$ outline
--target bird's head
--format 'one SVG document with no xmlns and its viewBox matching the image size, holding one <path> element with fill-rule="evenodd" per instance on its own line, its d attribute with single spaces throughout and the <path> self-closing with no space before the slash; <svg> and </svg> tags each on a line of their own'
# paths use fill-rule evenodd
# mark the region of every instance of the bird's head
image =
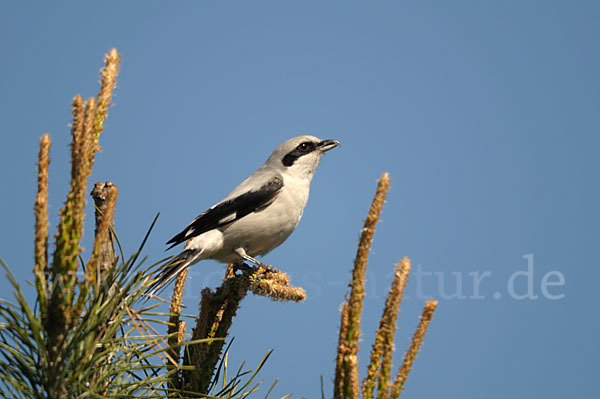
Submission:
<svg viewBox="0 0 600 399">
<path fill-rule="evenodd" d="M 303 135 L 292 138 L 278 146 L 268 159 L 266 164 L 284 173 L 294 176 L 311 178 L 318 166 L 323 154 L 329 150 L 334 148 L 340 144 L 337 140 L 322 140 L 316 137 L 308 135 Z"/>
</svg>

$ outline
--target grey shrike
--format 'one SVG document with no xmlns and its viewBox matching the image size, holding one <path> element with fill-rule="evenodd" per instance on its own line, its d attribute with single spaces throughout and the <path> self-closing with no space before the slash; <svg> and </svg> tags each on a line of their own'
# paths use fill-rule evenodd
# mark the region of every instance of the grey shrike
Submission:
<svg viewBox="0 0 600 399">
<path fill-rule="evenodd" d="M 198 216 L 182 231 L 167 242 L 171 248 L 186 241 L 183 251 L 170 260 L 158 275 L 147 293 L 153 295 L 190 266 L 202 260 L 213 259 L 223 263 L 232 263 L 240 265 L 246 260 L 258 266 L 270 267 L 255 259 L 255 257 L 265 255 L 283 243 L 297 227 L 308 199 L 311 181 L 323 154 L 327 151 L 339 145 L 337 140 L 321 140 L 313 136 L 305 135 L 290 139 L 277 147 L 264 164 L 220 202 Z"/>
</svg>

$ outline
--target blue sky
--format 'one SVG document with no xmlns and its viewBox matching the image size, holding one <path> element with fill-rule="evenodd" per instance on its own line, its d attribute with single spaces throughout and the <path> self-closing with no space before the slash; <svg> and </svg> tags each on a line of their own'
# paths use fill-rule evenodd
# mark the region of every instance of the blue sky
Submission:
<svg viewBox="0 0 600 399">
<path fill-rule="evenodd" d="M 313 182 L 310 200 L 297 232 L 263 260 L 287 271 L 310 296 L 303 304 L 283 304 L 252 296 L 245 299 L 233 328 L 232 364 L 256 364 L 268 349 L 276 349 L 261 376 L 269 383 L 279 376 L 276 395 L 319 397 L 321 374 L 330 397 L 339 315 L 359 235 L 378 177 L 387 170 L 393 181 L 370 256 L 360 357 L 362 378 L 394 264 L 406 255 L 412 259 L 414 272 L 399 316 L 394 365 L 400 363 L 426 297 L 441 301 L 403 395 L 426 398 L 531 398 L 594 397 L 600 329 L 597 316 L 599 266 L 597 257 L 600 192 L 598 188 L 600 105 L 598 2 L 588 1 L 472 1 L 288 2 L 102 2 L 3 3 L 0 7 L 1 95 L 0 177 L 3 188 L 0 210 L 0 255 L 21 281 L 31 280 L 36 155 L 39 138 L 48 131 L 53 139 L 49 189 L 53 226 L 68 185 L 69 104 L 74 95 L 93 96 L 98 90 L 98 73 L 104 53 L 115 46 L 123 57 L 119 84 L 101 141 L 102 146 L 91 181 L 110 180 L 120 188 L 115 228 L 129 253 L 134 252 L 156 212 L 162 214 L 146 248 L 151 261 L 164 257 L 164 242 L 258 167 L 281 141 L 302 133 L 340 140 L 343 145 L 327 154 Z M 192 268 L 184 301 L 194 314 L 201 288 L 219 281 L 223 267 L 206 261 Z M 91 249 L 92 221 L 89 217 L 84 246 Z M 8 281 L 0 279 L 1 296 L 10 297 Z"/>
</svg>

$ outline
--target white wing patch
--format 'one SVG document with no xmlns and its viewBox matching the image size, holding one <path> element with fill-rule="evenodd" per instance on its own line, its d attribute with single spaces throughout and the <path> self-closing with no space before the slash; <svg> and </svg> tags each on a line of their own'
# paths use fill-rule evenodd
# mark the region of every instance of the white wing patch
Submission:
<svg viewBox="0 0 600 399">
<path fill-rule="evenodd" d="M 236 213 L 233 213 L 219 220 L 219 224 L 223 224 L 227 223 L 236 219 Z"/>
<path fill-rule="evenodd" d="M 194 232 L 195 231 L 194 228 L 190 228 L 188 232 L 187 232 L 185 236 L 186 238 L 192 235 Z"/>
</svg>

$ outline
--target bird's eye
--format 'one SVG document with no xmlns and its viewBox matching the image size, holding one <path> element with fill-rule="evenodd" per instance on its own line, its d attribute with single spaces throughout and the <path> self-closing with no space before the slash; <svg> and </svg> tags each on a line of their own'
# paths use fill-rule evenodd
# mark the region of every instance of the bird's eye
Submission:
<svg viewBox="0 0 600 399">
<path fill-rule="evenodd" d="M 304 152 L 309 151 L 311 148 L 310 143 L 306 142 L 304 142 L 299 145 L 298 145 L 297 149 Z"/>
</svg>

